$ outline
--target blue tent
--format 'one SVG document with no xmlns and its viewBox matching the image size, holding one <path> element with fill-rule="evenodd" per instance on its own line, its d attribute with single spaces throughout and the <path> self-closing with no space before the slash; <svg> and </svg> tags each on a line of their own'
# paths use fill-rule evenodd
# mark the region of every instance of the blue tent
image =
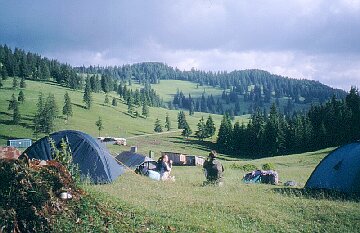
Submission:
<svg viewBox="0 0 360 233">
<path fill-rule="evenodd" d="M 83 177 L 89 177 L 92 182 L 97 183 L 108 183 L 114 180 L 125 171 L 124 167 L 118 164 L 106 148 L 101 143 L 91 136 L 83 132 L 71 130 L 64 130 L 52 134 L 39 140 L 30 147 L 24 152 L 28 157 L 43 160 L 52 160 L 52 150 L 49 141 L 49 137 L 53 139 L 57 148 L 61 149 L 60 145 L 63 138 L 68 143 L 73 157 L 73 162 L 79 165 L 80 172 Z"/>
<path fill-rule="evenodd" d="M 323 159 L 315 169 L 306 183 L 305 188 L 324 189 L 333 190 L 342 192 L 347 193 L 360 193 L 360 142 L 354 142 L 356 143 L 351 143 L 344 146 L 340 147 L 329 154 Z"/>
<path fill-rule="evenodd" d="M 152 169 L 156 168 L 156 165 L 151 166 L 151 164 L 157 164 L 156 163 L 156 161 L 146 156 L 128 151 L 125 151 L 116 156 L 117 161 L 126 166 L 134 170 L 145 163 L 146 163 L 150 164 L 150 169 Z"/>
</svg>

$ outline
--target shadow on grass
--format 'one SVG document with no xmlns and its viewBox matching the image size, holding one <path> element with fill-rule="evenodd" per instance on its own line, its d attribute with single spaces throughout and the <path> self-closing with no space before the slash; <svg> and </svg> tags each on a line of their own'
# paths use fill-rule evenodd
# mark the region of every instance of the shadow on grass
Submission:
<svg viewBox="0 0 360 233">
<path fill-rule="evenodd" d="M 302 197 L 310 199 L 324 200 L 341 201 L 347 201 L 360 202 L 360 194 L 351 194 L 330 190 L 322 189 L 318 189 L 296 188 L 274 188 L 273 191 L 282 195 L 292 197 Z"/>
<path fill-rule="evenodd" d="M 71 104 L 80 108 L 87 109 L 85 106 L 75 103 L 73 103 Z"/>
</svg>

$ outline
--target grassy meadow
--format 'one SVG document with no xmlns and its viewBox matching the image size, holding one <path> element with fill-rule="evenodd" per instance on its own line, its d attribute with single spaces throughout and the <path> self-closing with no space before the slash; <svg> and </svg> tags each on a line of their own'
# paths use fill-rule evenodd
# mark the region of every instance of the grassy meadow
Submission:
<svg viewBox="0 0 360 233">
<path fill-rule="evenodd" d="M 360 228 L 360 203 L 356 201 L 322 197 L 320 193 L 317 197 L 304 193 L 301 189 L 317 164 L 331 149 L 320 151 L 295 155 L 284 156 L 248 161 L 223 161 L 225 168 L 225 183 L 224 187 L 202 186 L 204 179 L 203 170 L 199 167 L 174 167 L 173 174 L 176 178 L 176 182 L 157 182 L 130 172 L 125 173 L 112 184 L 99 186 L 85 186 L 86 190 L 113 206 L 125 206 L 138 218 L 143 219 L 145 215 L 155 226 L 148 226 L 146 231 L 159 232 L 158 226 L 162 226 L 164 232 L 174 231 L 181 232 L 358 232 Z M 260 184 L 245 184 L 241 181 L 244 171 L 232 168 L 234 164 L 242 165 L 248 163 L 261 167 L 261 164 L 272 162 L 279 173 L 282 184 L 277 186 Z M 283 187 L 283 183 L 289 180 L 295 181 L 300 185 L 296 188 Z"/>
<path fill-rule="evenodd" d="M 316 165 L 334 148 L 330 148 L 321 151 L 253 160 L 242 160 L 221 155 L 225 170 L 225 183 L 223 187 L 203 186 L 204 176 L 201 167 L 174 167 L 173 174 L 176 178 L 176 182 L 157 182 L 128 171 L 111 184 L 103 185 L 95 185 L 83 184 L 82 186 L 90 195 L 109 209 L 119 213 L 124 218 L 120 220 L 134 232 L 360 232 L 360 204 L 358 200 L 336 197 L 328 197 L 320 193 L 315 196 L 301 190 Z M 43 93 L 45 97 L 50 93 L 54 94 L 60 114 L 63 106 L 64 95 L 67 90 L 73 103 L 73 116 L 67 121 L 61 115 L 57 120 L 57 130 L 66 129 L 80 130 L 98 137 L 98 132 L 94 122 L 101 116 L 105 126 L 100 135 L 128 138 L 128 147 L 108 145 L 114 155 L 134 145 L 138 146 L 138 152 L 146 154 L 151 150 L 158 156 L 161 151 L 177 151 L 185 153 L 206 156 L 215 138 L 200 143 L 194 138 L 184 139 L 177 129 L 177 111 L 160 108 L 150 108 L 150 116 L 146 119 L 141 117 L 133 118 L 127 114 L 127 106 L 119 99 L 116 107 L 104 104 L 105 93 L 93 93 L 93 105 L 90 111 L 85 109 L 82 100 L 83 92 L 71 90 L 49 82 L 26 81 L 27 86 L 24 90 L 26 102 L 20 105 L 21 121 L 20 125 L 13 125 L 11 121 L 12 115 L 6 108 L 13 92 L 17 96 L 21 89 L 11 89 L 12 79 L 7 79 L 0 91 L 0 145 L 5 145 L 8 139 L 17 138 L 34 138 L 32 124 L 39 92 Z M 233 165 L 253 164 L 260 168 L 264 163 L 273 163 L 282 183 L 277 186 L 258 184 L 245 184 L 240 180 L 246 172 Z M 169 114 L 174 132 L 159 134 L 153 132 L 155 119 L 159 118 L 164 125 L 166 113 Z M 160 86 L 165 84 L 174 88 L 181 85 L 189 85 L 180 81 L 175 85 L 170 85 L 170 81 L 162 80 L 159 86 L 158 93 L 169 98 L 173 90 Z M 203 115 L 205 119 L 209 114 L 197 113 L 193 116 L 186 116 L 193 131 L 195 131 L 197 122 Z M 297 188 L 286 188 L 282 184 L 290 180 L 297 182 Z M 65 227 L 70 232 L 77 228 L 60 221 L 58 228 Z M 217 128 L 219 127 L 222 116 L 213 115 Z M 236 120 L 247 122 L 248 118 L 236 116 Z M 113 232 L 120 232 L 122 229 L 108 229 Z M 119 97 L 114 92 L 109 97 Z M 196 85 L 192 84 L 191 88 L 196 89 Z M 158 85 L 152 85 L 156 89 Z"/>
</svg>

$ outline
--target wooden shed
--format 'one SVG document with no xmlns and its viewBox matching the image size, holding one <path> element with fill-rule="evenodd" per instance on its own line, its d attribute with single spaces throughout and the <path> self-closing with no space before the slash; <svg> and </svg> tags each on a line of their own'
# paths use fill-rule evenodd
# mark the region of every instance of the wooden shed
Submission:
<svg viewBox="0 0 360 233">
<path fill-rule="evenodd" d="M 161 156 L 166 155 L 164 154 L 168 155 L 169 160 L 172 160 L 173 161 L 173 165 L 186 165 L 187 160 L 186 159 L 186 154 L 174 152 L 161 152 Z"/>
<path fill-rule="evenodd" d="M 187 155 L 186 158 L 186 165 L 191 166 L 203 166 L 205 159 L 204 157 L 200 156 L 191 155 Z"/>
</svg>

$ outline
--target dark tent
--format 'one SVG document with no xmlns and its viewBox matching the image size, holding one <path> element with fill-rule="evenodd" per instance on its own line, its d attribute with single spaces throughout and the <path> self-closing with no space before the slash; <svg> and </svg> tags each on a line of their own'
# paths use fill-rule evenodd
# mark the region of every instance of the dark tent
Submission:
<svg viewBox="0 0 360 233">
<path fill-rule="evenodd" d="M 156 167 L 156 162 L 152 159 L 146 156 L 128 151 L 126 151 L 121 153 L 116 157 L 116 158 L 119 163 L 124 165 L 134 170 L 140 166 L 146 164 L 146 165 L 150 165 L 149 169 L 155 169 Z"/>
<path fill-rule="evenodd" d="M 307 182 L 304 188 L 325 189 L 332 190 L 347 193 L 360 193 L 360 142 L 356 142 L 340 147 L 329 154 L 322 160 L 313 172 Z"/>
<path fill-rule="evenodd" d="M 61 142 L 63 138 L 68 144 L 73 156 L 73 162 L 79 165 L 80 172 L 83 177 L 89 177 L 92 182 L 97 183 L 106 183 L 111 182 L 114 180 L 125 171 L 124 167 L 118 164 L 106 148 L 101 143 L 91 136 L 83 132 L 71 130 L 65 130 L 63 131 L 56 132 L 47 137 L 45 137 L 39 140 L 26 150 L 25 152 L 29 158 L 33 158 L 43 160 L 52 160 L 52 152 L 49 140 L 49 136 L 53 139 L 57 148 L 61 150 Z"/>
</svg>

